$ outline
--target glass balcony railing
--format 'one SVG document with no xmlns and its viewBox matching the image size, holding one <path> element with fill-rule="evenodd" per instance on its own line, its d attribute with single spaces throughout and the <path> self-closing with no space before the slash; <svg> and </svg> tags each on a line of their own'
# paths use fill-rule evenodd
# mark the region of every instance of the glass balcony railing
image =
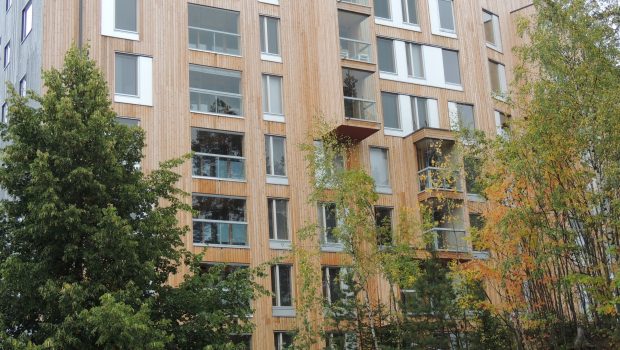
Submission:
<svg viewBox="0 0 620 350">
<path fill-rule="evenodd" d="M 205 90 L 193 88 L 190 88 L 190 110 L 194 112 L 216 113 L 219 114 L 235 115 L 239 116 L 242 115 L 242 99 L 240 95 L 224 93 L 215 91 Z"/>
<path fill-rule="evenodd" d="M 247 223 L 243 222 L 236 222 L 213 220 L 202 220 L 194 219 L 193 228 L 193 242 L 199 244 L 229 245 L 238 246 L 248 246 L 247 231 Z"/>
<path fill-rule="evenodd" d="M 458 230 L 447 228 L 436 227 L 430 230 L 429 232 L 433 233 L 433 243 L 431 248 L 438 251 L 459 252 L 470 252 L 469 246 L 466 240 L 466 230 Z"/>
<path fill-rule="evenodd" d="M 433 167 L 427 167 L 419 171 L 418 170 L 419 187 L 419 191 L 422 192 L 426 190 L 451 190 L 462 191 L 462 187 L 461 183 L 460 174 L 458 171 L 453 171 L 450 175 L 450 171 L 443 168 Z"/>
<path fill-rule="evenodd" d="M 356 60 L 366 62 L 371 62 L 371 44 L 363 41 L 340 37 L 341 56 L 342 58 Z"/>
<path fill-rule="evenodd" d="M 364 120 L 369 121 L 377 121 L 376 112 L 376 105 L 375 101 L 368 100 L 357 98 L 344 96 L 345 117 L 348 118 Z"/>
<path fill-rule="evenodd" d="M 192 172 L 193 176 L 202 176 L 222 179 L 243 180 L 245 179 L 245 157 L 229 156 L 201 153 L 195 153 L 193 157 L 193 168 Z"/>
<path fill-rule="evenodd" d="M 366 6 L 369 6 L 369 0 L 338 0 L 341 2 L 354 4 Z"/>
<path fill-rule="evenodd" d="M 209 51 L 233 55 L 241 55 L 240 46 L 240 36 L 239 34 L 224 32 L 189 26 L 189 47 L 196 50 Z"/>
</svg>

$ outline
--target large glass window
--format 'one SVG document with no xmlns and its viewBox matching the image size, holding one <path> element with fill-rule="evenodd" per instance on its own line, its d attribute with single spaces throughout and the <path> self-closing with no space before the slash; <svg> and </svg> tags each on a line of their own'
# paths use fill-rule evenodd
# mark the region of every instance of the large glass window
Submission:
<svg viewBox="0 0 620 350">
<path fill-rule="evenodd" d="M 501 49 L 501 37 L 499 23 L 499 17 L 493 13 L 483 10 L 483 22 L 485 34 L 485 39 L 488 44 L 498 49 Z"/>
<path fill-rule="evenodd" d="M 137 0 L 115 0 L 115 29 L 124 31 L 133 32 L 137 32 Z"/>
<path fill-rule="evenodd" d="M 371 35 L 369 21 L 369 16 L 347 11 L 339 10 L 338 15 L 339 32 L 341 55 L 342 58 L 367 62 L 371 62 Z"/>
<path fill-rule="evenodd" d="M 31 31 L 32 30 L 33 20 L 33 14 L 32 3 L 30 0 L 24 8 L 22 12 L 22 26 L 21 37 L 22 41 L 26 38 Z"/>
<path fill-rule="evenodd" d="M 399 116 L 398 95 L 393 93 L 381 92 L 382 102 L 382 111 L 384 123 L 384 127 L 388 128 L 399 129 L 401 128 L 400 118 Z"/>
<path fill-rule="evenodd" d="M 453 0 L 436 0 L 437 2 L 439 14 L 440 24 L 440 30 L 450 32 L 455 32 L 455 25 L 453 7 Z"/>
<path fill-rule="evenodd" d="M 23 97 L 25 97 L 27 93 L 27 79 L 25 75 L 20 81 L 19 84 L 19 95 Z"/>
<path fill-rule="evenodd" d="M 371 147 L 370 150 L 370 156 L 371 174 L 375 182 L 376 190 L 379 192 L 391 192 L 391 189 L 389 175 L 388 150 L 387 149 Z"/>
<path fill-rule="evenodd" d="M 372 121 L 376 121 L 375 98 L 374 80 L 371 72 L 343 68 L 342 72 L 343 78 L 343 87 L 344 103 L 345 117 L 349 118 L 367 120 Z"/>
<path fill-rule="evenodd" d="M 419 24 L 418 20 L 417 5 L 417 0 L 401 0 L 402 1 L 403 17 L 403 21 L 406 23 L 415 24 Z"/>
<path fill-rule="evenodd" d="M 265 138 L 266 162 L 266 171 L 268 176 L 286 176 L 286 142 L 284 137 L 275 136 L 267 135 Z"/>
<path fill-rule="evenodd" d="M 346 269 L 339 267 L 323 267 L 322 272 L 323 295 L 329 305 L 339 302 L 350 295 L 348 279 L 349 277 Z"/>
<path fill-rule="evenodd" d="M 138 96 L 138 60 L 139 56 L 119 53 L 116 53 L 115 58 L 115 94 L 119 94 L 133 96 Z"/>
<path fill-rule="evenodd" d="M 288 223 L 288 200 L 282 199 L 269 198 L 268 201 L 269 230 L 269 238 L 273 240 L 290 240 L 289 236 Z"/>
<path fill-rule="evenodd" d="M 394 41 L 391 39 L 381 38 L 377 38 L 378 55 L 379 69 L 381 72 L 396 73 L 396 66 L 394 56 Z"/>
<path fill-rule="evenodd" d="M 237 55 L 241 54 L 240 44 L 239 23 L 239 12 L 201 5 L 189 4 L 188 7 L 189 39 L 189 48 L 226 54 Z"/>
<path fill-rule="evenodd" d="M 263 96 L 262 100 L 263 106 L 263 112 L 266 114 L 279 115 L 279 116 L 283 115 L 282 92 L 282 77 L 278 76 L 270 75 L 263 74 L 262 78 L 263 88 Z"/>
<path fill-rule="evenodd" d="M 4 50 L 4 65 L 5 69 L 10 63 L 11 57 L 11 48 L 10 41 L 5 45 Z"/>
<path fill-rule="evenodd" d="M 374 0 L 374 12 L 376 17 L 387 19 L 391 19 L 390 0 Z"/>
<path fill-rule="evenodd" d="M 445 82 L 450 84 L 461 85 L 460 68 L 458 56 L 458 52 L 452 50 L 442 49 L 443 64 L 444 72 Z"/>
<path fill-rule="evenodd" d="M 428 110 L 428 99 L 420 97 L 411 97 L 411 107 L 413 112 L 414 120 L 414 130 L 425 128 L 430 126 Z"/>
<path fill-rule="evenodd" d="M 272 306 L 277 307 L 292 307 L 292 288 L 291 265 L 272 265 L 271 269 L 272 297 Z"/>
<path fill-rule="evenodd" d="M 191 149 L 194 153 L 192 175 L 222 179 L 245 180 L 245 160 L 243 152 L 243 134 L 219 132 L 204 129 L 192 128 L 192 140 Z"/>
<path fill-rule="evenodd" d="M 359 349 L 359 347 L 357 339 L 357 335 L 354 333 L 330 332 L 325 335 L 326 349 L 329 350 L 355 350 Z"/>
<path fill-rule="evenodd" d="M 278 56 L 280 55 L 279 40 L 279 19 L 277 18 L 265 16 L 260 16 L 260 33 L 261 53 L 271 55 Z"/>
<path fill-rule="evenodd" d="M 293 334 L 292 334 L 288 332 L 274 332 L 274 340 L 275 350 L 284 350 L 288 349 L 292 346 L 293 342 Z"/>
<path fill-rule="evenodd" d="M 407 61 L 408 75 L 420 79 L 424 79 L 425 75 L 424 70 L 424 66 L 422 49 L 422 45 L 411 43 L 407 43 L 406 49 Z"/>
<path fill-rule="evenodd" d="M 242 114 L 241 73 L 237 71 L 194 65 L 190 65 L 189 72 L 190 96 L 190 110 L 194 112 L 201 112 L 222 114 L 238 116 Z"/>
<path fill-rule="evenodd" d="M 246 214 L 246 200 L 243 198 L 202 195 L 194 194 L 192 198 L 192 208 L 196 213 L 193 219 L 193 242 L 196 244 L 208 244 L 223 245 L 244 246 L 248 245 Z"/>
<path fill-rule="evenodd" d="M 318 208 L 319 226 L 322 232 L 322 238 L 321 236 L 322 243 L 326 244 L 330 244 L 339 243 L 339 240 L 336 235 L 334 231 L 338 224 L 337 211 L 335 203 L 319 203 Z"/>
<path fill-rule="evenodd" d="M 459 103 L 449 102 L 449 108 L 451 115 L 450 117 L 453 129 L 458 129 L 462 128 L 472 130 L 476 127 L 474 115 L 474 110 L 473 105 Z"/>
<path fill-rule="evenodd" d="M 493 93 L 500 95 L 504 95 L 507 91 L 507 87 L 505 73 L 505 66 L 502 64 L 493 61 L 489 61 L 489 70 L 491 86 Z"/>
</svg>

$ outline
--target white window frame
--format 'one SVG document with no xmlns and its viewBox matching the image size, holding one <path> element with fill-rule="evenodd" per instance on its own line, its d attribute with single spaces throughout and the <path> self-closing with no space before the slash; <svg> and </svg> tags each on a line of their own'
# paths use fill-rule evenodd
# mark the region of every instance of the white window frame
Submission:
<svg viewBox="0 0 620 350">
<path fill-rule="evenodd" d="M 411 22 L 409 18 L 409 7 L 408 0 L 401 0 L 402 7 L 402 15 L 403 23 L 408 24 L 414 26 L 419 26 L 419 21 L 420 17 L 418 0 L 414 0 L 415 5 L 416 9 L 416 14 L 418 18 L 416 18 L 416 22 Z"/>
<path fill-rule="evenodd" d="M 192 218 L 192 223 L 197 222 L 215 223 L 228 224 L 236 224 L 245 225 L 246 229 L 246 241 L 247 241 L 245 245 L 239 245 L 207 243 L 199 243 L 193 242 L 193 246 L 204 247 L 208 246 L 211 247 L 224 247 L 229 248 L 248 249 L 250 248 L 249 233 L 247 227 L 248 226 L 247 217 L 248 210 L 247 205 L 247 197 L 228 196 L 211 194 L 192 193 L 192 200 L 194 196 L 213 198 L 221 198 L 236 199 L 240 199 L 245 201 L 244 216 L 245 221 L 216 220 Z"/>
<path fill-rule="evenodd" d="M 452 38 L 457 38 L 457 31 L 458 25 L 457 20 L 455 15 L 454 2 L 453 0 L 428 0 L 428 4 L 430 17 L 431 21 L 431 34 L 441 36 Z M 453 30 L 441 27 L 441 21 L 439 9 L 439 1 L 451 1 L 452 19 L 455 29 Z"/>
<path fill-rule="evenodd" d="M 19 84 L 19 95 L 23 97 L 26 97 L 27 93 L 27 77 L 25 74 L 20 81 Z"/>
<path fill-rule="evenodd" d="M 277 198 L 268 198 L 268 206 L 271 207 L 271 211 L 272 215 L 267 219 L 270 221 L 273 228 L 274 238 L 269 237 L 270 248 L 278 250 L 288 250 L 292 249 L 291 242 L 291 231 L 289 221 L 289 200 L 284 198 Z M 287 238 L 283 239 L 277 237 L 278 228 L 277 219 L 277 212 L 276 207 L 277 201 L 282 201 L 286 203 Z"/>
<path fill-rule="evenodd" d="M 275 267 L 275 274 L 273 269 L 270 277 L 276 281 L 272 284 L 276 287 L 276 291 L 272 291 L 275 297 L 276 306 L 272 304 L 272 315 L 275 317 L 295 317 L 294 300 L 294 281 L 293 266 L 288 264 L 276 264 L 271 267 Z M 282 306 L 281 295 L 280 288 L 281 290 L 280 273 L 280 267 L 287 266 L 290 274 L 291 306 Z"/>
<path fill-rule="evenodd" d="M 140 37 L 139 32 L 134 32 L 116 29 L 115 10 L 116 12 L 116 0 L 101 0 L 101 35 L 135 41 L 139 41 Z M 137 27 L 139 27 L 140 19 L 139 13 L 141 0 L 137 0 L 136 4 L 137 8 L 136 12 L 137 18 L 136 17 Z"/>
<path fill-rule="evenodd" d="M 194 71 L 206 70 L 211 72 L 211 74 L 219 75 L 234 74 L 239 80 L 239 93 L 234 93 L 208 89 L 203 89 L 189 86 L 189 91 L 198 93 L 209 94 L 218 96 L 238 98 L 240 107 L 239 114 L 236 115 L 216 112 L 204 111 L 197 109 L 193 109 L 190 101 L 190 112 L 193 113 L 213 115 L 231 118 L 244 118 L 244 110 L 243 87 L 242 83 L 243 76 L 241 71 L 233 70 L 222 68 L 194 64 L 190 64 L 189 73 L 191 76 L 192 68 L 194 68 Z"/>
<path fill-rule="evenodd" d="M 445 69 L 443 71 L 444 75 L 444 82 L 446 86 L 455 86 L 462 87 L 463 85 L 463 77 L 462 73 L 460 69 L 461 65 L 460 58 L 460 52 L 457 50 L 442 48 L 442 68 L 443 70 L 444 59 L 444 53 L 447 51 L 456 53 L 456 61 L 458 65 L 459 81 L 460 83 L 451 82 L 447 81 L 447 79 Z"/>
<path fill-rule="evenodd" d="M 284 338 L 283 340 L 284 335 L 289 335 L 292 339 L 293 337 L 291 333 L 292 332 L 282 331 L 274 331 L 275 349 L 276 350 L 284 350 L 288 349 L 288 347 L 284 347 Z"/>
<path fill-rule="evenodd" d="M 383 123 L 384 129 L 394 130 L 398 131 L 402 131 L 403 129 L 403 123 L 401 115 L 401 108 L 399 98 L 399 94 L 385 91 L 381 91 L 382 115 L 383 119 Z M 383 112 L 384 103 L 383 96 L 385 95 L 394 95 L 396 98 L 396 106 L 397 122 L 398 126 L 396 128 L 394 127 L 387 126 L 385 122 L 385 115 Z"/>
<path fill-rule="evenodd" d="M 325 280 L 321 281 L 328 284 L 325 289 L 327 295 L 324 296 L 326 301 L 331 306 L 333 302 L 331 294 L 331 289 L 330 280 L 331 274 L 330 270 L 338 269 L 338 281 L 340 285 L 340 289 L 344 295 L 344 298 L 352 297 L 353 293 L 350 292 L 350 287 L 345 281 L 344 276 L 348 273 L 346 267 L 338 266 L 334 266 L 328 265 L 326 266 L 322 266 L 322 277 L 325 276 Z"/>
<path fill-rule="evenodd" d="M 375 192 L 383 194 L 392 194 L 391 182 L 390 169 L 390 162 L 389 149 L 383 147 L 369 146 L 369 160 L 371 177 L 375 180 Z M 386 155 L 386 159 L 387 166 L 385 170 L 386 175 L 388 184 L 386 186 L 377 184 L 376 181 L 372 175 L 372 171 L 373 167 L 372 157 L 373 151 L 379 151 Z"/>
<path fill-rule="evenodd" d="M 11 61 L 11 43 L 9 40 L 6 45 L 4 47 L 4 68 L 6 68 L 10 65 Z"/>
<path fill-rule="evenodd" d="M 241 21 L 241 15 L 239 11 L 213 6 L 199 4 L 193 3 L 188 3 L 188 7 L 188 11 L 192 11 L 189 8 L 191 6 L 199 6 L 216 10 L 228 12 L 235 12 L 238 17 L 238 22 L 237 33 L 218 31 L 218 30 L 200 27 L 192 27 L 188 25 L 188 29 L 194 29 L 211 33 L 232 36 L 237 37 L 239 45 L 239 52 L 237 53 L 225 52 L 214 50 L 190 47 L 190 50 L 194 50 L 204 52 L 214 53 L 220 55 L 238 57 L 242 57 L 243 52 L 242 47 L 241 27 L 240 29 Z M 189 39 L 188 41 L 188 48 L 189 46 Z"/>
<path fill-rule="evenodd" d="M 490 11 L 483 9 L 483 31 L 485 34 L 485 40 L 486 46 L 496 51 L 502 52 L 502 43 L 500 23 L 499 20 L 499 16 Z M 484 14 L 491 16 L 491 19 L 494 37 L 496 41 L 495 43 L 491 43 L 486 40 L 486 27 L 484 27 Z"/>
<path fill-rule="evenodd" d="M 22 42 L 26 40 L 32 30 L 33 24 L 33 13 L 32 0 L 31 0 L 23 7 L 21 19 L 22 19 L 21 34 L 21 38 Z"/>
<path fill-rule="evenodd" d="M 392 55 L 391 54 L 392 62 L 392 66 L 394 67 L 394 71 L 387 71 L 381 70 L 381 65 L 379 61 L 379 57 L 377 57 L 378 65 L 380 74 L 385 74 L 398 75 L 398 70 L 396 54 L 397 55 L 395 48 L 395 40 L 391 38 L 383 37 L 377 37 L 377 49 L 379 46 L 379 40 L 385 40 L 390 42 L 391 43 L 391 47 Z"/>
<path fill-rule="evenodd" d="M 153 106 L 153 61 L 152 57 L 144 56 L 132 53 L 120 52 L 115 52 L 115 66 L 116 64 L 116 55 L 122 55 L 135 56 L 137 59 L 137 96 L 114 92 L 114 102 L 148 106 Z M 113 72 L 116 80 L 116 65 Z"/>
<path fill-rule="evenodd" d="M 280 18 L 261 14 L 259 17 L 260 22 L 260 26 L 264 26 L 264 36 L 261 36 L 260 40 L 265 42 L 265 47 L 267 50 L 267 52 L 263 52 L 261 48 L 261 59 L 266 61 L 270 61 L 280 63 L 282 62 L 282 57 L 281 36 L 281 32 L 280 28 L 281 24 Z M 269 19 L 276 20 L 278 37 L 277 39 L 278 53 L 276 54 L 268 52 L 269 45 L 270 41 L 268 32 L 267 28 L 267 24 Z M 261 31 L 259 29 L 259 36 Z M 278 1 L 276 0 L 276 5 Z"/>
<path fill-rule="evenodd" d="M 222 130 L 200 128 L 192 127 L 191 130 L 193 135 L 193 130 L 202 130 L 207 132 L 240 136 L 242 137 L 242 156 L 219 154 L 208 153 L 198 152 L 193 152 L 193 157 L 200 156 L 216 158 L 218 160 L 222 158 L 227 159 L 232 159 L 237 160 L 242 162 L 244 174 L 242 179 L 230 178 L 213 176 L 209 176 L 194 174 L 193 169 L 192 170 L 192 178 L 203 179 L 207 179 L 223 181 L 240 182 L 246 182 L 246 159 L 244 155 L 246 147 L 245 146 L 245 136 L 243 133 L 226 131 Z"/>
<path fill-rule="evenodd" d="M 270 135 L 268 134 L 264 137 L 269 141 L 265 143 L 269 145 L 269 148 L 264 151 L 269 154 L 270 163 L 269 165 L 272 171 L 275 169 L 273 152 L 274 150 L 273 142 L 274 138 L 281 138 L 285 141 L 283 142 L 284 148 L 283 152 L 285 156 L 285 163 L 284 168 L 285 174 L 283 175 L 267 174 L 266 182 L 271 184 L 282 185 L 288 185 L 288 176 L 287 167 L 288 163 L 286 155 L 287 155 L 286 138 L 285 136 L 277 135 Z"/>
<path fill-rule="evenodd" d="M 425 67 L 424 52 L 424 45 L 417 43 L 409 42 L 405 42 L 407 63 L 407 75 L 413 79 L 424 80 L 426 79 Z M 415 70 L 413 48 L 416 46 L 420 47 L 420 52 L 421 66 L 422 70 L 421 75 L 417 76 Z M 411 71 L 408 69 L 411 68 Z"/>
<path fill-rule="evenodd" d="M 492 60 L 488 60 L 489 80 L 492 96 L 496 99 L 502 101 L 506 101 L 508 90 L 505 65 L 499 62 Z M 493 85 L 491 77 L 491 70 L 495 67 L 498 78 L 499 87 L 499 91 L 493 89 Z"/>
<path fill-rule="evenodd" d="M 337 227 L 342 221 L 339 214 L 339 210 L 334 202 L 322 202 L 317 204 L 317 208 L 319 212 L 319 226 L 321 238 L 321 250 L 329 252 L 342 252 L 344 249 L 344 245 L 337 237 L 335 242 L 328 242 L 327 239 L 326 205 L 332 205 L 336 208 L 334 210 L 336 215 Z"/>
<path fill-rule="evenodd" d="M 9 120 L 8 111 L 8 104 L 9 103 L 5 102 L 2 104 L 1 113 L 1 122 L 4 124 L 8 124 L 8 118 Z"/>
<path fill-rule="evenodd" d="M 392 20 L 394 16 L 392 7 L 391 0 L 383 0 L 381 1 L 385 1 L 388 7 L 389 17 L 381 17 L 376 15 L 376 12 L 373 11 L 373 13 L 374 17 L 380 19 L 387 20 L 391 21 Z M 374 1 L 376 1 L 377 0 L 373 0 L 373 10 L 374 8 Z"/>
<path fill-rule="evenodd" d="M 261 81 L 263 88 L 263 92 L 266 96 L 266 99 L 268 106 L 263 106 L 263 119 L 269 121 L 285 123 L 284 108 L 284 80 L 282 76 L 269 74 L 263 74 L 262 77 L 263 81 Z M 280 82 L 280 99 L 282 114 L 274 113 L 271 109 L 271 79 L 278 79 Z M 268 80 L 266 84 L 263 83 L 265 79 Z"/>
</svg>

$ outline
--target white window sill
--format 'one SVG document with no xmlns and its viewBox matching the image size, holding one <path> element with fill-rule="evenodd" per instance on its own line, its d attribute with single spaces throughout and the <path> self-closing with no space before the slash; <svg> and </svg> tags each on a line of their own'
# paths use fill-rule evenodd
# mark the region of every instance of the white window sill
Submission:
<svg viewBox="0 0 620 350">
<path fill-rule="evenodd" d="M 275 5 L 279 5 L 279 0 L 258 0 L 258 2 L 269 4 Z"/>
<path fill-rule="evenodd" d="M 212 177 L 196 175 L 192 175 L 192 178 L 195 179 L 211 180 L 224 181 L 241 183 L 245 183 L 247 182 L 246 179 L 240 180 L 241 179 L 224 178 Z"/>
<path fill-rule="evenodd" d="M 496 100 L 500 101 L 501 102 L 507 103 L 508 99 L 507 96 L 506 98 L 507 93 L 503 93 L 499 94 L 495 92 L 492 92 L 492 97 Z"/>
<path fill-rule="evenodd" d="M 341 243 L 322 243 L 321 246 L 321 251 L 328 252 L 343 252 L 344 248 L 344 245 Z"/>
<path fill-rule="evenodd" d="M 235 245 L 215 244 L 197 243 L 193 243 L 194 247 L 217 248 L 222 248 L 241 249 L 250 249 L 250 245 L 243 245 L 245 246 L 239 245 Z"/>
<path fill-rule="evenodd" d="M 395 129 L 384 127 L 384 135 L 389 136 L 404 137 L 408 135 L 407 133 L 400 129 Z"/>
<path fill-rule="evenodd" d="M 272 315 L 275 317 L 295 317 L 295 309 L 291 306 L 272 306 Z"/>
<path fill-rule="evenodd" d="M 261 60 L 267 61 L 271 62 L 282 63 L 282 57 L 279 55 L 270 54 L 266 53 L 261 53 Z"/>
<path fill-rule="evenodd" d="M 285 119 L 284 115 L 280 115 L 274 114 L 264 113 L 263 116 L 263 120 L 270 121 L 274 122 L 285 123 Z"/>
<path fill-rule="evenodd" d="M 269 184 L 282 185 L 287 185 L 289 184 L 288 177 L 284 176 L 280 176 L 268 175 L 267 176 L 266 182 Z"/>
<path fill-rule="evenodd" d="M 420 85 L 440 88 L 458 91 L 463 91 L 462 85 L 450 84 L 451 83 L 437 84 L 433 84 L 424 79 L 420 79 L 411 77 L 405 77 L 389 73 L 380 72 L 380 79 L 395 81 L 414 84 Z"/>
<path fill-rule="evenodd" d="M 153 105 L 151 101 L 147 101 L 144 99 L 138 96 L 134 96 L 119 94 L 115 94 L 114 97 L 114 102 L 130 104 L 147 106 L 151 106 L 152 107 Z"/>
<path fill-rule="evenodd" d="M 467 195 L 467 199 L 468 201 L 479 202 L 486 202 L 486 199 L 482 196 L 479 194 L 472 193 L 468 193 Z"/>
<path fill-rule="evenodd" d="M 269 241 L 270 249 L 279 250 L 290 250 L 292 249 L 292 245 L 290 240 L 284 240 L 270 239 Z"/>
<path fill-rule="evenodd" d="M 402 22 L 396 22 L 392 20 L 388 19 L 379 18 L 375 18 L 375 23 L 379 25 L 387 26 L 402 29 L 409 30 L 417 32 L 421 32 L 421 29 L 419 25 Z"/>
<path fill-rule="evenodd" d="M 382 194 L 391 194 L 393 193 L 391 188 L 389 187 L 376 187 L 375 190 L 377 193 Z"/>
<path fill-rule="evenodd" d="M 135 41 L 139 41 L 139 33 L 130 32 L 124 31 L 115 30 L 111 31 L 102 31 L 101 35 L 109 37 L 117 38 Z"/>
<path fill-rule="evenodd" d="M 238 54 L 233 54 L 221 52 L 210 50 L 205 50 L 194 48 L 189 47 L 189 49 L 190 51 L 203 52 L 209 53 L 226 56 L 242 58 L 243 57 L 241 54 L 237 55 Z"/>
<path fill-rule="evenodd" d="M 486 43 L 486 47 L 495 51 L 501 54 L 503 54 L 503 52 L 501 48 L 502 47 L 499 47 L 489 43 Z"/>
<path fill-rule="evenodd" d="M 204 115 L 207 115 L 219 117 L 223 117 L 239 119 L 244 119 L 243 115 L 234 115 L 218 113 L 206 112 L 199 111 L 190 109 L 190 112 L 193 113 Z"/>
<path fill-rule="evenodd" d="M 452 32 L 446 31 L 439 29 L 440 30 L 435 30 L 430 32 L 434 35 L 446 37 L 456 39 L 458 38 L 456 32 Z"/>
</svg>

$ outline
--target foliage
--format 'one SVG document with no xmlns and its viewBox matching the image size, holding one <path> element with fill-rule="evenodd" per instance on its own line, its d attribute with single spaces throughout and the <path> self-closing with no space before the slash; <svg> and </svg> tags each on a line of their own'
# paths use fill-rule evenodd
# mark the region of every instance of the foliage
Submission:
<svg viewBox="0 0 620 350">
<path fill-rule="evenodd" d="M 527 44 L 517 51 L 523 63 L 516 71 L 518 82 L 515 86 L 514 108 L 522 121 L 512 123 L 508 137 L 478 141 L 477 154 L 484 155 L 482 181 L 491 204 L 485 215 L 486 226 L 479 233 L 481 239 L 494 254 L 488 262 L 472 264 L 470 268 L 483 275 L 497 295 L 488 308 L 507 321 L 517 336 L 519 348 L 580 348 L 591 346 L 598 348 L 617 348 L 620 343 L 619 311 L 620 223 L 620 86 L 620 43 L 616 27 L 620 14 L 620 4 L 610 1 L 571 0 L 538 0 L 534 2 L 536 16 L 519 24 Z"/>
<path fill-rule="evenodd" d="M 185 194 L 175 186 L 180 176 L 173 171 L 185 161 L 178 159 L 162 163 L 158 169 L 145 175 L 137 165 L 143 156 L 144 133 L 140 128 L 123 126 L 116 122 L 105 80 L 86 50 L 72 49 L 67 53 L 62 70 L 53 69 L 44 73 L 45 95 L 39 96 L 30 91 L 27 97 L 18 96 L 12 88 L 9 101 L 10 123 L 2 128 L 2 138 L 9 144 L 1 151 L 0 184 L 9 195 L 0 205 L 0 324 L 4 330 L 0 336 L 0 347 L 22 349 L 164 349 L 218 347 L 229 343 L 231 334 L 250 330 L 252 326 L 241 317 L 251 313 L 249 302 L 258 286 L 251 281 L 255 271 L 240 273 L 222 280 L 217 272 L 198 273 L 197 258 L 183 249 L 181 238 L 188 229 L 178 224 L 177 214 L 191 209 L 185 202 Z M 191 272 L 177 288 L 167 283 L 171 274 L 177 273 L 182 262 L 190 264 Z"/>
</svg>

